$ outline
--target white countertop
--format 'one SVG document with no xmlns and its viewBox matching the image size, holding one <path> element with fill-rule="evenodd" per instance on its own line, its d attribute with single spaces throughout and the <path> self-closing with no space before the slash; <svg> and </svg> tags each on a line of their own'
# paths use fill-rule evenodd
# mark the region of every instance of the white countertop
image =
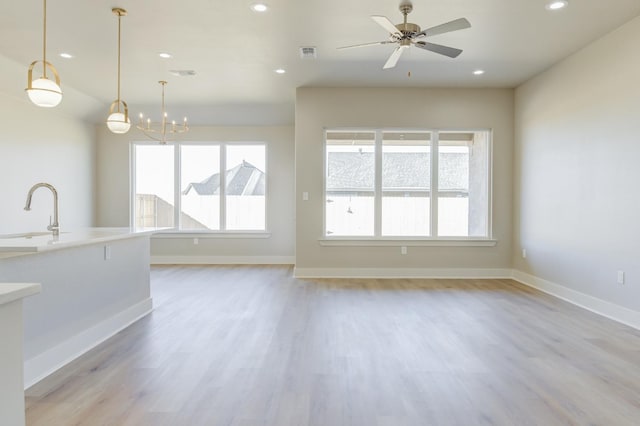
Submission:
<svg viewBox="0 0 640 426">
<path fill-rule="evenodd" d="M 92 244 L 141 236 L 148 235 L 167 229 L 168 228 L 84 228 L 84 229 L 61 231 L 59 236 L 53 236 L 51 232 L 38 232 L 4 235 L 0 236 L 0 252 L 29 253 L 33 253 L 47 251 Z"/>
<path fill-rule="evenodd" d="M 0 283 L 0 306 L 22 298 L 39 293 L 41 290 L 41 285 L 37 283 Z"/>
</svg>

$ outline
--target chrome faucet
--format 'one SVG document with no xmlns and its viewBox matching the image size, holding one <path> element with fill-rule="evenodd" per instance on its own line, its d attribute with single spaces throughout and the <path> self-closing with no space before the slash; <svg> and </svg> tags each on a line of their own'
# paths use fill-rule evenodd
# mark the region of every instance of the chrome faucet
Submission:
<svg viewBox="0 0 640 426">
<path fill-rule="evenodd" d="M 31 210 L 31 205 L 33 193 L 39 188 L 42 187 L 48 188 L 53 193 L 54 210 L 53 223 L 51 223 L 51 219 L 47 230 L 51 231 L 55 237 L 59 235 L 58 208 L 58 195 L 56 190 L 51 184 L 45 183 L 37 183 L 29 190 L 24 210 L 29 211 Z"/>
</svg>

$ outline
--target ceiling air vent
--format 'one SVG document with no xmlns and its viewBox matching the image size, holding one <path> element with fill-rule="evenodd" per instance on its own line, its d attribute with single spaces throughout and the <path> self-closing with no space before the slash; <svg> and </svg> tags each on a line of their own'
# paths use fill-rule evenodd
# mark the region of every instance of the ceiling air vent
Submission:
<svg viewBox="0 0 640 426">
<path fill-rule="evenodd" d="M 300 57 L 303 59 L 315 59 L 317 56 L 317 51 L 315 46 L 309 46 L 305 47 L 300 47 L 299 52 L 300 50 Z"/>
<path fill-rule="evenodd" d="M 195 70 L 169 70 L 169 73 L 175 76 L 182 77 L 193 76 L 197 75 L 196 74 Z"/>
</svg>

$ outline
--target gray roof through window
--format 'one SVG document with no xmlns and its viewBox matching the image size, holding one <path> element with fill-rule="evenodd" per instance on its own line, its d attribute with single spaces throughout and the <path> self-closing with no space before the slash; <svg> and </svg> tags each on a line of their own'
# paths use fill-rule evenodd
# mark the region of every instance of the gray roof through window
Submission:
<svg viewBox="0 0 640 426">
<path fill-rule="evenodd" d="M 266 187 L 265 173 L 248 162 L 244 161 L 226 172 L 226 195 L 265 195 L 265 185 Z M 189 184 L 182 193 L 187 196 L 192 189 L 199 195 L 220 195 L 220 172 L 212 175 L 200 182 L 194 182 Z"/>
<path fill-rule="evenodd" d="M 343 152 L 330 152 L 328 155 L 327 190 L 374 190 L 374 163 L 375 159 L 373 153 Z M 383 158 L 382 171 L 383 189 L 415 189 L 430 190 L 430 153 L 385 153 Z M 468 155 L 463 153 L 441 153 L 439 157 L 439 165 L 440 173 L 439 178 L 440 190 L 467 190 L 469 178 Z"/>
</svg>

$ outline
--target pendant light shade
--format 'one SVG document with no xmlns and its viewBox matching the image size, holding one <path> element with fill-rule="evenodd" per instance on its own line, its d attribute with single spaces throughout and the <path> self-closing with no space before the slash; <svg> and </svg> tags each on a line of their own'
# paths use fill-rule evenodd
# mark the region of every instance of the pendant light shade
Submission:
<svg viewBox="0 0 640 426">
<path fill-rule="evenodd" d="M 110 114 L 107 119 L 106 123 L 109 130 L 114 133 L 119 134 L 123 134 L 128 132 L 131 125 L 128 113 L 128 106 L 120 97 L 120 83 L 121 33 L 121 18 L 127 14 L 126 10 L 115 7 L 111 9 L 113 13 L 118 16 L 118 54 L 117 91 L 117 99 L 113 101 L 110 107 Z"/>
<path fill-rule="evenodd" d="M 62 101 L 62 93 L 59 76 L 54 66 L 46 60 L 46 0 L 43 0 L 44 17 L 43 22 L 43 57 L 42 61 L 34 61 L 30 66 L 28 72 L 28 79 L 26 91 L 30 100 L 36 105 L 42 107 L 55 107 Z M 34 81 L 33 76 L 34 68 L 38 63 L 42 64 L 43 76 Z M 47 78 L 47 70 L 50 70 L 56 81 Z"/>
<path fill-rule="evenodd" d="M 31 102 L 40 107 L 55 107 L 62 101 L 62 91 L 58 83 L 43 77 L 42 77 L 34 81 L 31 81 L 26 91 Z"/>
<path fill-rule="evenodd" d="M 123 134 L 128 132 L 131 126 L 129 117 L 124 114 L 119 112 L 109 114 L 107 121 L 107 125 L 110 131 L 117 134 Z"/>
</svg>

